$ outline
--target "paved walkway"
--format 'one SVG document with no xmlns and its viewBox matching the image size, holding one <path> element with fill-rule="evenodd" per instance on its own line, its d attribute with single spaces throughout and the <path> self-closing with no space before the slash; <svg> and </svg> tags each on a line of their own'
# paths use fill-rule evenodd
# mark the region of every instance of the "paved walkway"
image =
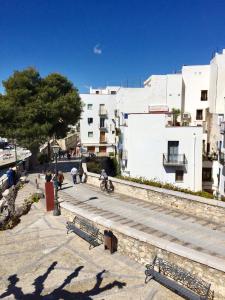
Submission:
<svg viewBox="0 0 225 300">
<path fill-rule="evenodd" d="M 33 205 L 31 211 L 26 215 L 21 218 L 21 222 L 12 230 L 0 232 L 0 299 L 25 299 L 29 300 L 36 299 L 100 299 L 111 300 L 118 299 L 151 300 L 180 299 L 180 298 L 154 281 L 144 284 L 144 266 L 140 265 L 126 257 L 117 253 L 110 255 L 108 251 L 104 251 L 103 246 L 98 247 L 90 251 L 87 243 L 74 234 L 66 235 L 65 224 L 66 221 L 63 216 L 55 217 L 50 213 L 45 212 L 42 202 Z M 68 188 L 71 184 L 67 183 L 64 188 L 68 187 L 59 193 L 63 196 L 73 202 L 73 196 L 81 193 L 85 193 L 82 199 L 87 199 L 91 195 L 95 194 L 95 189 L 89 189 L 86 185 Z M 24 189 L 20 190 L 17 201 L 20 202 L 30 194 L 34 192 L 34 185 L 28 184 Z M 91 203 L 97 205 L 96 202 L 88 201 Z M 110 202 L 110 197 L 106 199 Z M 104 195 L 97 194 L 99 197 Z"/>
<path fill-rule="evenodd" d="M 59 196 L 65 201 L 72 203 L 81 208 L 94 214 L 102 216 L 119 224 L 122 224 L 153 235 L 201 252 L 220 258 L 225 259 L 225 225 L 213 223 L 194 216 L 187 215 L 182 212 L 179 212 L 140 200 L 115 193 L 110 195 L 101 192 L 99 188 L 85 184 L 79 184 L 75 186 L 72 183 L 69 174 L 65 174 L 67 179 L 63 186 L 63 190 L 59 192 Z"/>
</svg>

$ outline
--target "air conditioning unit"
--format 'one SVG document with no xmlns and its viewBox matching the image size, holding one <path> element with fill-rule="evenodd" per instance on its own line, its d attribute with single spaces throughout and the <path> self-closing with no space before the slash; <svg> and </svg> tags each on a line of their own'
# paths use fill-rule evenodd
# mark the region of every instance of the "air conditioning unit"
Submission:
<svg viewBox="0 0 225 300">
<path fill-rule="evenodd" d="M 189 120 L 191 117 L 190 113 L 183 113 L 182 117 L 183 117 L 184 120 Z"/>
</svg>

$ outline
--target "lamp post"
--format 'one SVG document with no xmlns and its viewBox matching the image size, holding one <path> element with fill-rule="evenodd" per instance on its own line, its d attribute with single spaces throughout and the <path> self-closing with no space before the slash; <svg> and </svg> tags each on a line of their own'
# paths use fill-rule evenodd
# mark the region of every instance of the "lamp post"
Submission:
<svg viewBox="0 0 225 300">
<path fill-rule="evenodd" d="M 54 206 L 53 215 L 56 216 L 60 215 L 61 213 L 59 204 L 58 199 L 58 189 L 57 184 L 54 184 L 55 193 L 54 194 Z M 57 159 L 60 147 L 58 147 L 60 146 L 56 144 L 52 146 L 52 148 L 55 160 L 55 176 L 57 176 Z"/>
</svg>

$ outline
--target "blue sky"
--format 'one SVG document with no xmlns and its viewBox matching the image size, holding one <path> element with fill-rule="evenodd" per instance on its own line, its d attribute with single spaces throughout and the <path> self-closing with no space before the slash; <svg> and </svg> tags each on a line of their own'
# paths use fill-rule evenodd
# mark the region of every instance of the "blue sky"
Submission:
<svg viewBox="0 0 225 300">
<path fill-rule="evenodd" d="M 81 92 L 88 92 L 87 87 L 92 85 L 96 87 L 117 84 L 138 84 L 148 78 L 152 74 L 159 74 L 172 73 L 181 69 L 182 65 L 197 64 L 208 64 L 213 52 L 225 48 L 225 0 L 102 0 L 0 0 L 0 81 L 5 80 L 15 70 L 20 70 L 30 66 L 35 66 L 43 77 L 52 72 L 59 72 L 65 75 L 78 87 Z"/>
</svg>

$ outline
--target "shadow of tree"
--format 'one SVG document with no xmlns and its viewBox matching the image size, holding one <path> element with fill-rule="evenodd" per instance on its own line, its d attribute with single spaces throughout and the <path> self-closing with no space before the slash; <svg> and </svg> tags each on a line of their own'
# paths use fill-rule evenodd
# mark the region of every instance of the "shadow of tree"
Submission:
<svg viewBox="0 0 225 300">
<path fill-rule="evenodd" d="M 115 287 L 122 288 L 127 285 L 126 283 L 115 280 L 111 283 L 109 283 L 104 286 L 100 287 L 102 283 L 103 279 L 104 270 L 100 272 L 96 275 L 96 282 L 94 286 L 90 289 L 83 292 L 71 292 L 64 289 L 66 285 L 70 284 L 72 280 L 78 276 L 80 272 L 84 267 L 82 266 L 77 267 L 71 274 L 67 276 L 62 284 L 57 288 L 51 292 L 45 295 L 40 295 L 44 290 L 44 284 L 49 275 L 54 269 L 58 262 L 53 262 L 44 274 L 36 278 L 33 283 L 34 287 L 34 293 L 27 293 L 27 294 L 23 292 L 22 288 L 16 286 L 19 281 L 17 274 L 14 274 L 8 277 L 9 284 L 6 291 L 0 295 L 0 299 L 10 296 L 14 296 L 14 298 L 20 300 L 20 299 L 27 300 L 48 300 L 52 299 L 57 300 L 65 299 L 65 300 L 69 299 L 73 299 L 92 300 L 91 296 L 97 295 L 107 290 L 109 290 Z"/>
</svg>

